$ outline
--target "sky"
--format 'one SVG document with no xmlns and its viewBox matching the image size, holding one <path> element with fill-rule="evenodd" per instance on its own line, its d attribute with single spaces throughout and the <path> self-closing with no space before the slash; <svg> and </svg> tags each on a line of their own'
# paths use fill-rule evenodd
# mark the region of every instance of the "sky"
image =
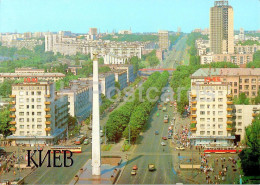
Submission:
<svg viewBox="0 0 260 185">
<path fill-rule="evenodd" d="M 209 13 L 210 7 L 214 6 L 214 0 L 0 0 L 0 32 L 20 32 L 53 31 L 53 32 L 61 30 L 70 31 L 77 33 L 87 33 L 90 27 L 97 27 L 102 32 L 115 30 L 130 29 L 134 32 L 156 32 L 161 29 L 176 31 L 179 26 L 183 32 L 189 32 L 196 28 L 205 28 L 209 27 Z M 260 0 L 229 0 L 229 4 L 234 8 L 234 29 L 238 30 L 241 26 L 246 30 L 260 30 Z"/>
</svg>

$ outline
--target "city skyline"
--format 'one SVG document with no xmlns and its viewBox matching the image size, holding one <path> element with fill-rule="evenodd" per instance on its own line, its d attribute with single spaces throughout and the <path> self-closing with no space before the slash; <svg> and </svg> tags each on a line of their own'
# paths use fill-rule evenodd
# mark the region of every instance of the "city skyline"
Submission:
<svg viewBox="0 0 260 185">
<path fill-rule="evenodd" d="M 209 9 L 214 5 L 214 1 L 203 2 L 203 4 L 198 1 L 190 0 L 183 1 L 177 0 L 172 1 L 166 0 L 163 3 L 155 0 L 148 1 L 131 1 L 131 5 L 128 1 L 120 2 L 116 0 L 106 1 L 87 1 L 77 0 L 75 1 L 63 0 L 52 1 L 48 0 L 44 1 L 40 0 L 36 3 L 31 0 L 13 0 L 15 1 L 2 0 L 0 3 L 0 32 L 24 32 L 49 31 L 70 30 L 77 33 L 87 33 L 89 27 L 95 27 L 99 28 L 101 32 L 116 30 L 125 30 L 130 29 L 134 32 L 156 32 L 160 29 L 175 31 L 180 26 L 183 32 L 189 32 L 196 28 L 205 28 L 209 27 Z M 234 8 L 234 29 L 237 30 L 242 27 L 246 30 L 259 30 L 259 24 L 250 24 L 250 20 L 255 20 L 259 15 L 258 10 L 260 7 L 259 1 L 255 0 L 248 1 L 244 0 L 239 1 L 229 0 L 229 4 Z M 184 10 L 178 7 L 186 7 Z"/>
</svg>

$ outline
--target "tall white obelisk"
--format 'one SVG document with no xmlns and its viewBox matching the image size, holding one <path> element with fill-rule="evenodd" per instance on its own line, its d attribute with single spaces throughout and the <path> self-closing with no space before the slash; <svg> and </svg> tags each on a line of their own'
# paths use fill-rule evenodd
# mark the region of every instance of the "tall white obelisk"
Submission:
<svg viewBox="0 0 260 185">
<path fill-rule="evenodd" d="M 101 174 L 101 158 L 100 139 L 100 123 L 99 104 L 99 88 L 98 69 L 98 64 L 97 53 L 94 53 L 93 68 L 93 101 L 92 120 L 92 176 L 100 176 Z"/>
</svg>

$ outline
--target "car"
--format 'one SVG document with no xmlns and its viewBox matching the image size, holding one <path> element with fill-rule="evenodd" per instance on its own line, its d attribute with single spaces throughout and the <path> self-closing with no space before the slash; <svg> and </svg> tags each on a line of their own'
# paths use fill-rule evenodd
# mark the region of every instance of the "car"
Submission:
<svg viewBox="0 0 260 185">
<path fill-rule="evenodd" d="M 180 149 L 181 150 L 185 150 L 185 148 L 181 146 Z"/>
<path fill-rule="evenodd" d="M 168 139 L 171 139 L 173 137 L 170 135 L 168 135 Z"/>
<path fill-rule="evenodd" d="M 131 173 L 131 175 L 136 175 L 137 174 L 136 170 L 132 170 Z"/>
<path fill-rule="evenodd" d="M 163 146 L 166 146 L 166 143 L 165 142 L 161 142 L 162 147 Z"/>
<path fill-rule="evenodd" d="M 167 137 L 163 136 L 162 138 L 163 140 L 167 140 Z"/>
<path fill-rule="evenodd" d="M 159 133 L 159 131 L 155 131 L 155 135 L 158 135 Z"/>
<path fill-rule="evenodd" d="M 83 142 L 84 146 L 85 145 L 89 144 L 89 139 L 85 139 Z"/>
<path fill-rule="evenodd" d="M 137 170 L 138 169 L 137 165 L 134 165 L 132 169 L 135 170 Z"/>
<path fill-rule="evenodd" d="M 164 115 L 164 123 L 168 123 L 169 119 L 168 115 L 166 115 L 168 114 Z"/>
<path fill-rule="evenodd" d="M 155 171 L 155 165 L 153 164 L 148 164 L 148 170 L 151 171 Z"/>
</svg>

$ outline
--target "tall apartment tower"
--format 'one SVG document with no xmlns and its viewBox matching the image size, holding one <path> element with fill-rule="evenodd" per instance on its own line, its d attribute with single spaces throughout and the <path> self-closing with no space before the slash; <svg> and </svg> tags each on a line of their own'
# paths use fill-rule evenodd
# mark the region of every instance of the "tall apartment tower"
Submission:
<svg viewBox="0 0 260 185">
<path fill-rule="evenodd" d="M 233 9 L 232 7 L 228 5 L 228 1 L 226 0 L 223 0 L 219 1 L 215 1 L 215 6 L 210 8 L 210 47 L 211 51 L 215 54 L 219 54 L 226 53 L 230 54 L 234 53 L 234 38 L 233 17 Z"/>
<path fill-rule="evenodd" d="M 169 47 L 169 40 L 168 36 L 169 38 L 168 34 L 169 35 L 167 30 L 159 30 L 158 34 L 159 36 L 159 48 L 163 50 L 167 50 Z"/>
</svg>

